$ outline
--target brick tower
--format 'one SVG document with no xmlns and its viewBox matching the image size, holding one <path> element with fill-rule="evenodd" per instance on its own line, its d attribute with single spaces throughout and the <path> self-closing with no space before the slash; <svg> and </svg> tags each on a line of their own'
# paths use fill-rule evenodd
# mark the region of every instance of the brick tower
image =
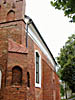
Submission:
<svg viewBox="0 0 75 100">
<path fill-rule="evenodd" d="M 26 73 L 25 73 L 27 68 L 25 67 L 27 67 L 26 63 L 27 63 L 26 59 L 27 53 L 28 52 L 26 48 L 25 33 L 25 25 L 24 21 L 25 7 L 25 0 L 0 0 L 0 69 L 2 78 L 0 90 L 0 100 L 26 100 L 26 77 L 24 77 Z"/>
</svg>

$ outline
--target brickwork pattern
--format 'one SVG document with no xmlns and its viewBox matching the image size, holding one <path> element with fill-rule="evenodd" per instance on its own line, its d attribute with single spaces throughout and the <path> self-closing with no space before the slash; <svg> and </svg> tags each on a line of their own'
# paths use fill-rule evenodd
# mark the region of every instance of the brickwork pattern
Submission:
<svg viewBox="0 0 75 100">
<path fill-rule="evenodd" d="M 40 49 L 34 42 L 31 38 L 31 37 L 28 36 L 28 48 L 26 48 L 26 40 L 25 25 L 24 21 L 25 5 L 25 0 L 0 0 L 0 69 L 2 72 L 2 86 L 0 90 L 0 100 L 60 100 L 60 94 L 59 83 L 59 79 L 55 72 L 53 67 L 49 60 L 47 58 Z M 41 88 L 36 88 L 35 85 L 35 50 L 38 50 L 41 56 L 42 73 L 41 84 Z M 21 72 L 16 70 L 16 74 L 13 75 L 13 69 L 16 65 L 17 66 L 21 68 Z M 30 76 L 30 87 L 27 87 L 27 72 L 29 72 Z M 21 81 L 19 79 L 15 80 L 21 73 L 22 71 L 22 76 L 18 78 L 22 78 L 22 83 L 17 85 L 15 81 L 19 82 Z M 13 82 L 13 76 L 14 78 L 15 82 L 14 80 Z M 14 82 L 15 84 L 13 84 Z"/>
</svg>

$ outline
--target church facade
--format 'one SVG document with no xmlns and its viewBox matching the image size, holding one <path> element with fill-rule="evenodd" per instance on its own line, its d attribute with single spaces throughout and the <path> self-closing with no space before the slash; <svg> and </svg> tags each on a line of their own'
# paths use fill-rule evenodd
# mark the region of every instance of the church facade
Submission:
<svg viewBox="0 0 75 100">
<path fill-rule="evenodd" d="M 60 88 L 59 79 L 56 73 L 55 68 L 57 64 L 52 54 L 44 40 L 41 35 L 36 26 L 31 18 L 25 15 L 25 9 L 26 5 L 25 0 L 0 0 L 0 100 L 60 100 Z"/>
</svg>

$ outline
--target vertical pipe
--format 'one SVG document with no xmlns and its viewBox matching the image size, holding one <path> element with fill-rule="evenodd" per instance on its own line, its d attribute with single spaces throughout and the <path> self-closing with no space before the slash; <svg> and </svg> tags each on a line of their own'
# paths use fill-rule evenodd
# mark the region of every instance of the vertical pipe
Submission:
<svg viewBox="0 0 75 100">
<path fill-rule="evenodd" d="M 28 48 L 28 24 L 26 24 L 26 48 Z"/>
</svg>

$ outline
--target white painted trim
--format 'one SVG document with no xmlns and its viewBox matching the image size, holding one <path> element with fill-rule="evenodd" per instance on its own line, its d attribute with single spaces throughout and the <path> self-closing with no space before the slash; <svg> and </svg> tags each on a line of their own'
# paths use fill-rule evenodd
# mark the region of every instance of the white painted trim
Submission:
<svg viewBox="0 0 75 100">
<path fill-rule="evenodd" d="M 53 59 L 50 54 L 45 45 L 41 39 L 36 31 L 31 24 L 30 26 L 29 24 L 28 33 L 28 34 L 32 39 L 38 46 L 41 50 L 46 56 L 53 66 L 55 67 L 55 63 Z"/>
<path fill-rule="evenodd" d="M 38 50 L 35 50 L 35 87 L 37 87 L 41 88 L 41 75 L 42 71 L 41 62 L 41 56 L 39 52 Z M 39 83 L 36 83 L 36 53 L 38 53 L 39 55 Z"/>
<path fill-rule="evenodd" d="M 0 71 L 0 88 L 1 90 L 1 86 L 2 74 L 1 69 Z"/>
</svg>

